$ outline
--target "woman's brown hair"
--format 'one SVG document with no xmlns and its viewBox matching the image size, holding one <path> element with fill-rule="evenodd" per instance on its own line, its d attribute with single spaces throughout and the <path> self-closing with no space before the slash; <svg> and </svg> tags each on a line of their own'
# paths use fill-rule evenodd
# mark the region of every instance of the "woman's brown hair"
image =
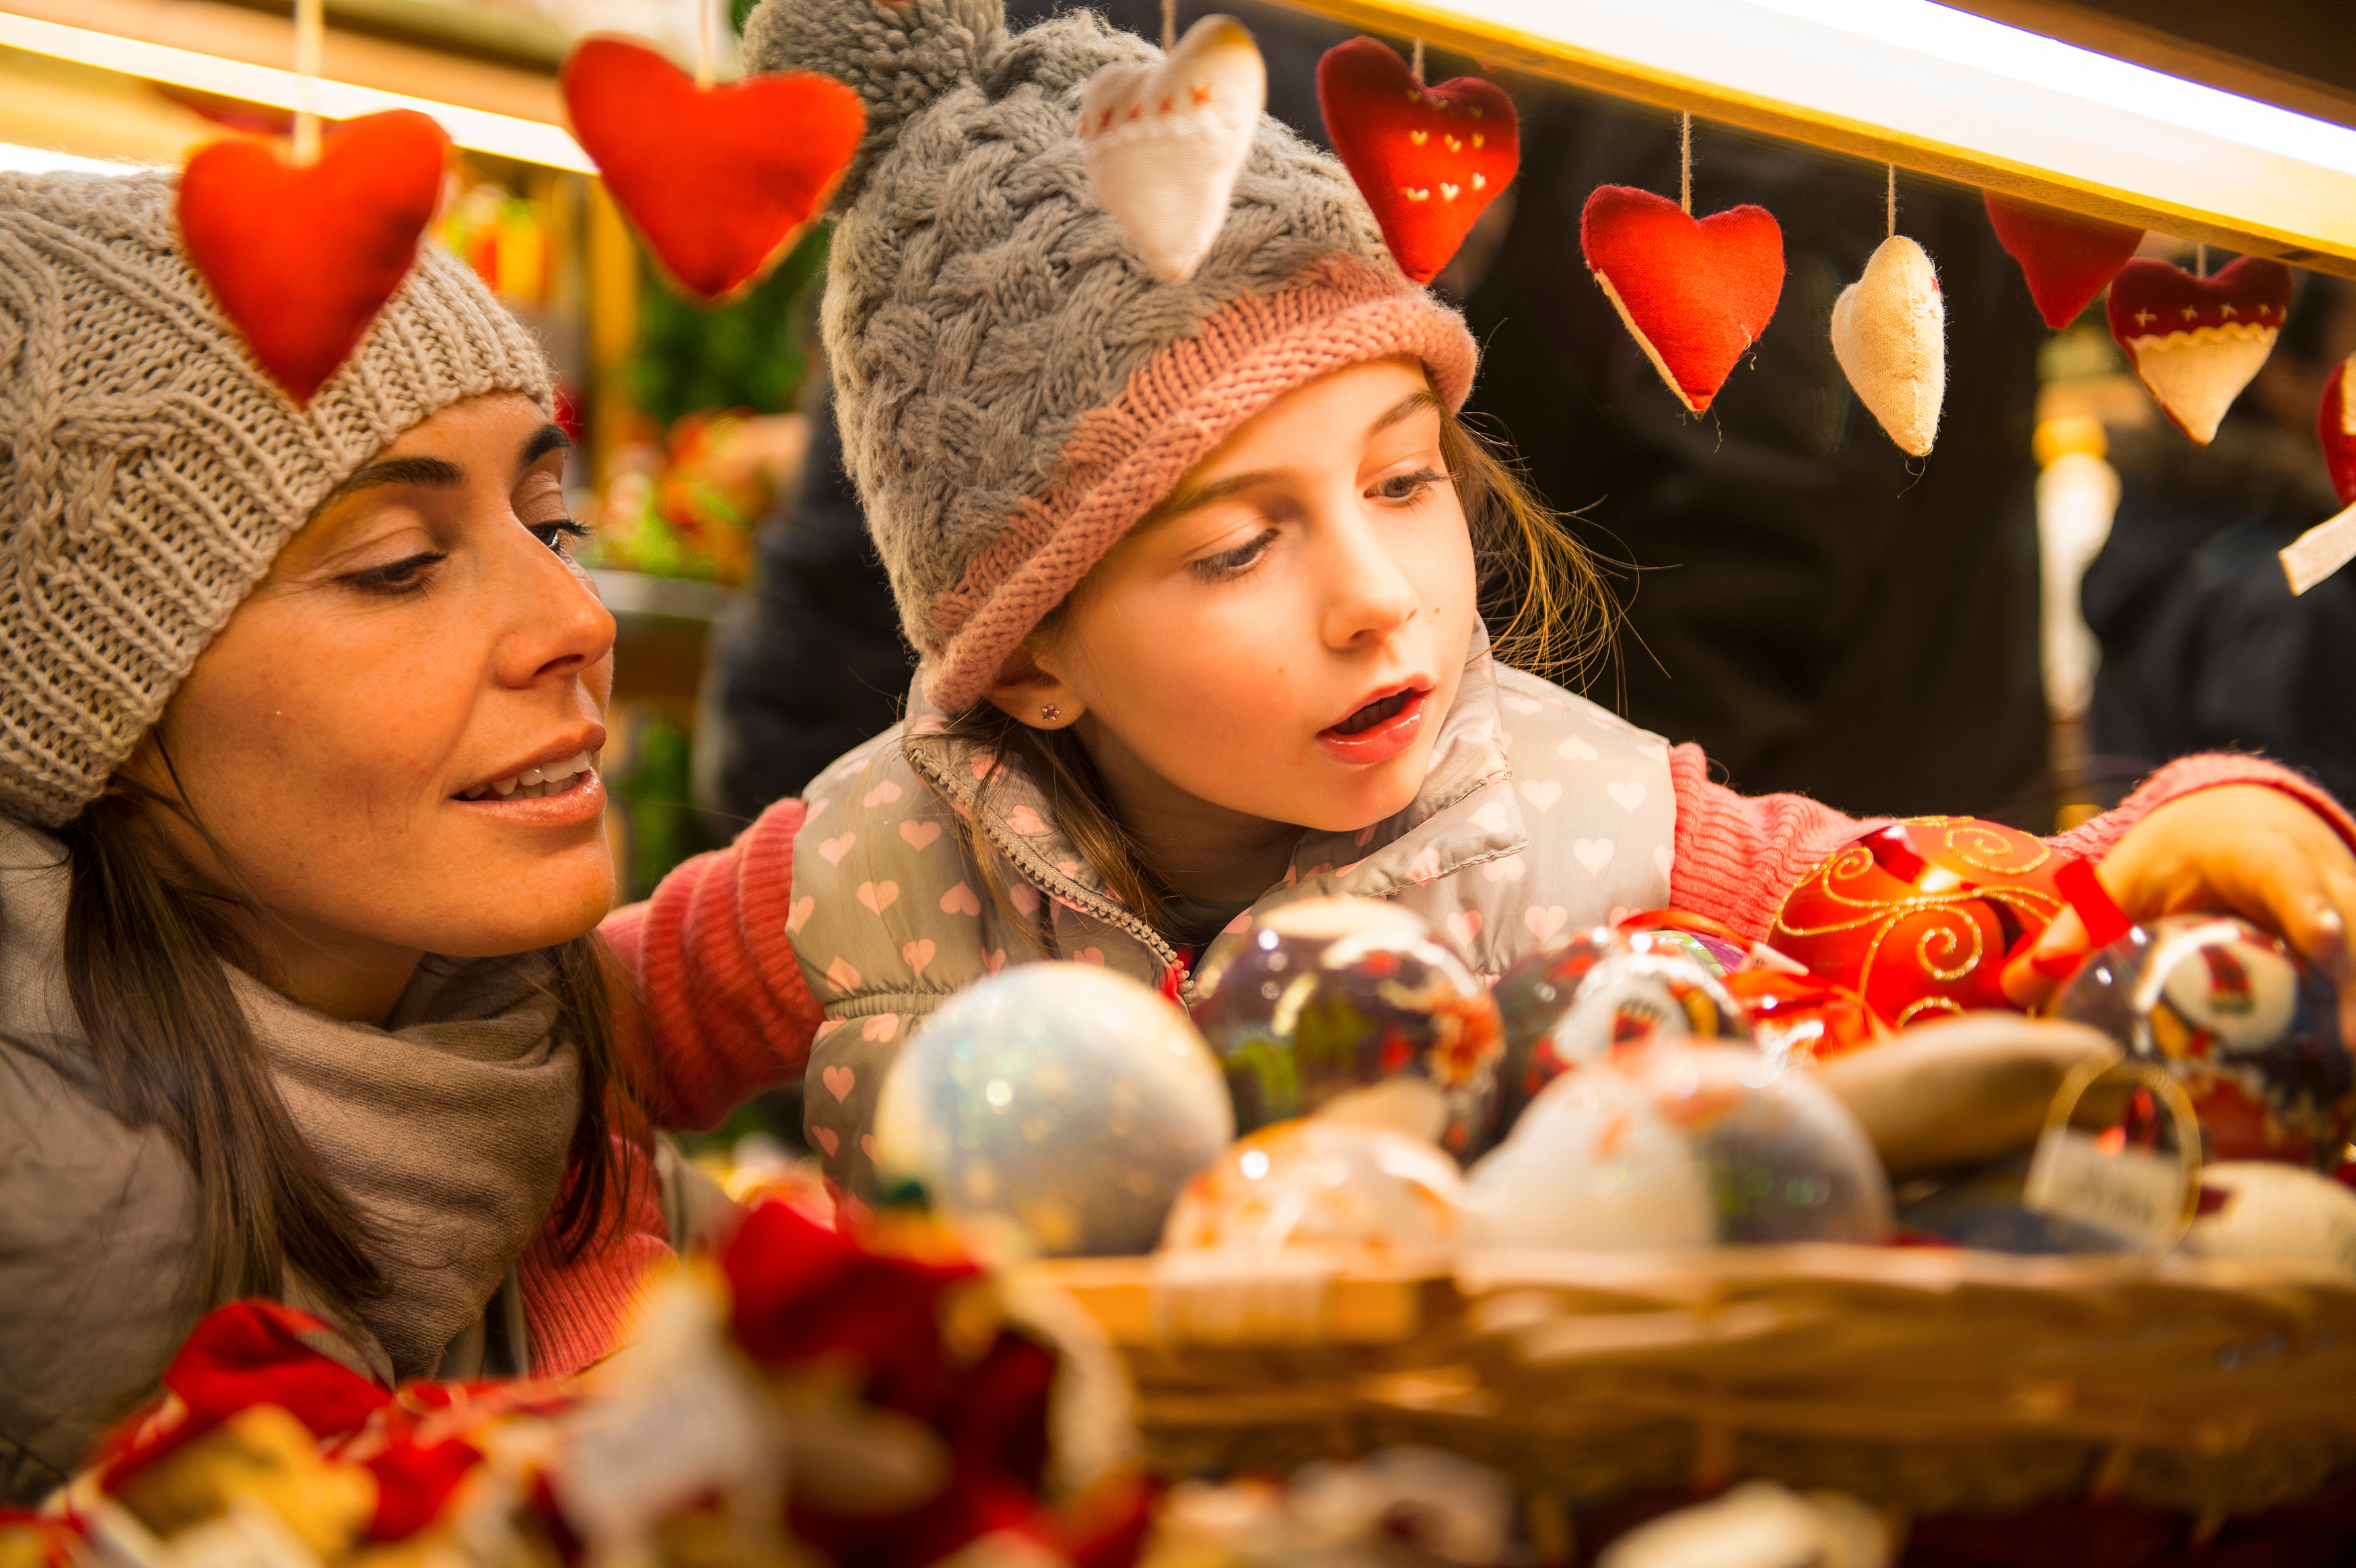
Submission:
<svg viewBox="0 0 2356 1568">
<path fill-rule="evenodd" d="M 1436 398 L 1442 459 L 1472 536 L 1484 602 L 1508 595 L 1515 611 L 1492 635 L 1491 652 L 1498 661 L 1556 679 L 1578 679 L 1610 649 L 1618 607 L 1593 558 L 1526 482 L 1515 464 Z M 982 700 L 931 733 L 907 737 L 903 747 L 912 754 L 969 745 L 1002 756 L 1019 756 L 1047 797 L 1053 820 L 1130 909 L 1157 930 L 1168 930 L 1169 883 L 1108 805 L 1100 776 L 1079 738 L 1069 729 L 1041 731 Z M 996 859 L 975 813 L 959 816 L 972 858 L 990 880 L 993 899 L 1007 908 L 1007 895 L 992 869 Z M 1072 599 L 1042 620 L 1032 639 L 1053 640 Z"/>
<path fill-rule="evenodd" d="M 385 1284 L 370 1253 L 387 1242 L 345 1196 L 293 1124 L 223 965 L 253 969 L 253 954 L 238 929 L 245 901 L 168 873 L 141 813 L 173 811 L 210 841 L 184 804 L 122 780 L 58 834 L 67 848 L 70 884 L 62 948 L 69 993 L 110 1107 L 128 1126 L 158 1126 L 185 1157 L 196 1179 L 198 1252 L 187 1290 L 199 1308 L 248 1296 L 279 1296 L 290 1267 L 331 1302 L 347 1307 L 381 1295 Z M 558 1029 L 580 1057 L 581 1095 L 565 1182 L 553 1218 L 569 1256 L 584 1251 L 622 1211 L 611 1124 L 629 1112 L 617 1088 L 617 1033 L 609 998 L 610 958 L 594 933 L 548 950 Z"/>
</svg>

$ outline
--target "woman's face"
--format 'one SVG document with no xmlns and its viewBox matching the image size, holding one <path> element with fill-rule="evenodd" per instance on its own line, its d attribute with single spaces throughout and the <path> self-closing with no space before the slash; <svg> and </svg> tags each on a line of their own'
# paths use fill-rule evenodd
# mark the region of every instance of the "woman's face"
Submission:
<svg viewBox="0 0 2356 1568">
<path fill-rule="evenodd" d="M 1295 389 L 1240 429 L 1183 480 L 1160 517 L 1131 531 L 1092 571 L 1049 644 L 1033 654 L 1053 691 L 1003 690 L 996 701 L 1054 702 L 1066 713 L 1085 709 L 1090 746 L 1113 782 L 1131 760 L 1192 798 L 1252 818 L 1327 831 L 1356 830 L 1403 810 L 1421 787 L 1440 720 L 1452 702 L 1476 626 L 1476 572 L 1468 528 L 1440 453 L 1441 407 L 1413 359 L 1360 363 Z"/>
<path fill-rule="evenodd" d="M 228 874 L 166 812 L 150 814 L 199 872 L 241 889 L 263 907 L 254 934 L 294 968 L 335 954 L 348 965 L 394 963 L 404 980 L 418 953 L 481 956 L 518 953 L 581 935 L 609 908 L 614 877 L 600 820 L 606 797 L 594 765 L 603 744 L 616 624 L 567 553 L 574 535 L 560 485 L 566 438 L 528 398 L 504 393 L 455 405 L 398 437 L 327 500 L 196 662 L 156 729 L 184 794 L 227 858 Z M 151 743 L 132 764 L 141 781 L 168 793 L 172 780 Z"/>
</svg>

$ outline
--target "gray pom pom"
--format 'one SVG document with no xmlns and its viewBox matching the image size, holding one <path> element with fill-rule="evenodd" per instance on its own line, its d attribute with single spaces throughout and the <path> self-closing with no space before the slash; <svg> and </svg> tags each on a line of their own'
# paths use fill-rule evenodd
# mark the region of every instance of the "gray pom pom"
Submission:
<svg viewBox="0 0 2356 1568">
<path fill-rule="evenodd" d="M 1008 43 L 1001 0 L 763 0 L 745 25 L 743 53 L 748 69 L 760 72 L 812 71 L 845 83 L 860 94 L 867 113 L 867 133 L 833 200 L 836 210 L 851 201 L 875 159 L 893 143 L 902 124 L 958 82 L 974 80 Z"/>
</svg>

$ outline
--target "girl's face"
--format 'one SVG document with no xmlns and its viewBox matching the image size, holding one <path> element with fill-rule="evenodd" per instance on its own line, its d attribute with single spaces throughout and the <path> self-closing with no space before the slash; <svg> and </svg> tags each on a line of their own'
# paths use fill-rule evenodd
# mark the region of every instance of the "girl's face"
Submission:
<svg viewBox="0 0 2356 1568">
<path fill-rule="evenodd" d="M 605 795 L 594 764 L 602 747 L 616 624 L 567 553 L 573 535 L 560 485 L 566 439 L 526 397 L 507 393 L 459 403 L 403 433 L 334 494 L 200 656 L 156 727 L 181 789 L 226 856 L 227 872 L 169 813 L 148 814 L 183 859 L 209 879 L 243 890 L 262 906 L 252 934 L 299 976 L 287 989 L 311 1004 L 365 1017 L 388 984 L 395 996 L 422 952 L 469 957 L 512 954 L 573 938 L 592 927 L 610 905 L 614 879 L 600 821 Z M 170 794 L 173 778 L 152 743 L 144 743 L 130 770 L 150 787 Z"/>
<path fill-rule="evenodd" d="M 1289 393 L 1240 429 L 1183 479 L 1156 517 L 1134 529 L 1091 571 L 1048 644 L 1033 651 L 1042 680 L 1002 688 L 993 699 L 1028 722 L 1051 703 L 1066 718 L 1085 712 L 1085 735 L 1118 796 L 1130 763 L 1194 800 L 1252 818 L 1325 831 L 1355 831 L 1403 810 L 1421 787 L 1440 722 L 1454 696 L 1476 626 L 1475 564 L 1468 528 L 1440 454 L 1441 408 L 1416 360 L 1402 358 L 1354 365 Z"/>
</svg>

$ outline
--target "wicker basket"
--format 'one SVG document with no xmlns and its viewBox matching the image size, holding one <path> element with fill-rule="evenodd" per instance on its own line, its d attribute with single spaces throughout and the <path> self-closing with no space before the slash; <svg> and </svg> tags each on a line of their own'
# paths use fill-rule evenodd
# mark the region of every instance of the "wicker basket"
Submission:
<svg viewBox="0 0 2356 1568">
<path fill-rule="evenodd" d="M 2295 1501 L 2356 1461 L 2356 1282 L 2319 1268 L 2101 1257 L 2030 1258 L 1960 1251 L 1805 1246 L 1685 1253 L 1479 1254 L 1446 1263 L 1328 1257 L 1247 1271 L 1201 1256 L 1072 1261 L 1035 1266 L 1087 1307 L 1129 1362 L 1149 1452 L 1168 1471 L 1289 1467 L 1397 1443 L 1430 1443 L 1496 1466 L 1533 1498 L 1564 1508 L 1748 1477 L 1842 1490 L 1905 1514 L 2005 1511 L 2052 1498 L 2117 1496 L 2219 1520 Z"/>
</svg>

